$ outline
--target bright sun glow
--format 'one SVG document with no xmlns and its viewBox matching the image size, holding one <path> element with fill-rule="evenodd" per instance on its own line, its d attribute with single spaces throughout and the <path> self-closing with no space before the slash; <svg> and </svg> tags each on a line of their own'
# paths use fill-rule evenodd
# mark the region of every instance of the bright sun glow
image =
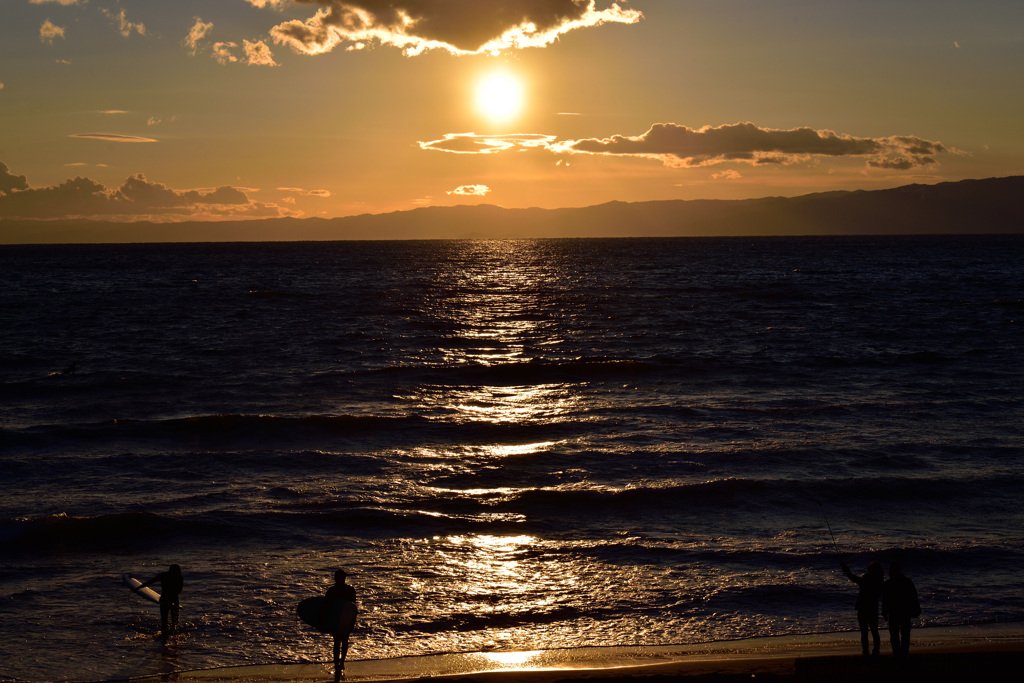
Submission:
<svg viewBox="0 0 1024 683">
<path fill-rule="evenodd" d="M 493 123 L 507 123 L 516 118 L 522 109 L 524 96 L 522 82 L 516 75 L 506 72 L 492 72 L 479 80 L 476 87 L 476 108 L 484 116 Z"/>
</svg>

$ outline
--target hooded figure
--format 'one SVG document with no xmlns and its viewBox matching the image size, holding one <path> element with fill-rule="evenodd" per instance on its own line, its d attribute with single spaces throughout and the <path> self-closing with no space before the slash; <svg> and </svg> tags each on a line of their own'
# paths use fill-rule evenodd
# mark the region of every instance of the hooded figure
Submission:
<svg viewBox="0 0 1024 683">
<path fill-rule="evenodd" d="M 889 579 L 884 583 L 882 613 L 888 624 L 894 657 L 905 658 L 909 653 L 911 620 L 920 616 L 921 612 L 917 590 L 913 582 L 902 573 L 902 568 L 899 562 L 894 561 L 889 564 Z"/>
</svg>

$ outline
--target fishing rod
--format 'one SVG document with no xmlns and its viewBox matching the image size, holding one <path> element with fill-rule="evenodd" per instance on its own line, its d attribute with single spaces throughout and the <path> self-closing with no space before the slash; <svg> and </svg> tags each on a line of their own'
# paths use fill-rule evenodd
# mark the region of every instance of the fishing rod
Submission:
<svg viewBox="0 0 1024 683">
<path fill-rule="evenodd" d="M 833 532 L 821 501 L 816 499 L 816 501 L 821 511 L 832 540 L 834 549 L 839 560 L 844 561 L 840 552 Z"/>
</svg>

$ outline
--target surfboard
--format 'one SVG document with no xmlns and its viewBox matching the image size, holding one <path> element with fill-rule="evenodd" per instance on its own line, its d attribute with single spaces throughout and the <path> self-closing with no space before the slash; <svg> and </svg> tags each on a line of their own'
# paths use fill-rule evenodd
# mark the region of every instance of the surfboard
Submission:
<svg viewBox="0 0 1024 683">
<path fill-rule="evenodd" d="M 138 594 L 151 601 L 159 604 L 160 600 L 160 595 L 147 586 L 137 591 Z M 127 574 L 122 575 L 123 582 L 134 591 L 134 589 L 142 585 L 142 582 Z"/>
<path fill-rule="evenodd" d="M 336 631 L 347 635 L 353 630 L 358 609 L 354 603 L 346 600 L 332 600 L 329 605 L 322 624 L 318 623 L 320 612 L 324 602 L 324 596 L 307 598 L 297 605 L 297 613 L 304 622 L 324 633 L 332 633 Z"/>
</svg>

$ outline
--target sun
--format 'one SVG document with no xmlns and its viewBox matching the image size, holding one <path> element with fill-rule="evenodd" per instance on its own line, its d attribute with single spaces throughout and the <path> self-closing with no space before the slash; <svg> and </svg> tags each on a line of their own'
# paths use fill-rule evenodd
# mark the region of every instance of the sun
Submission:
<svg viewBox="0 0 1024 683">
<path fill-rule="evenodd" d="M 475 91 L 475 102 L 477 111 L 491 122 L 497 124 L 508 123 L 517 118 L 523 108 L 524 100 L 524 89 L 521 79 L 514 74 L 506 71 L 496 71 L 487 74 L 478 80 Z"/>
</svg>

